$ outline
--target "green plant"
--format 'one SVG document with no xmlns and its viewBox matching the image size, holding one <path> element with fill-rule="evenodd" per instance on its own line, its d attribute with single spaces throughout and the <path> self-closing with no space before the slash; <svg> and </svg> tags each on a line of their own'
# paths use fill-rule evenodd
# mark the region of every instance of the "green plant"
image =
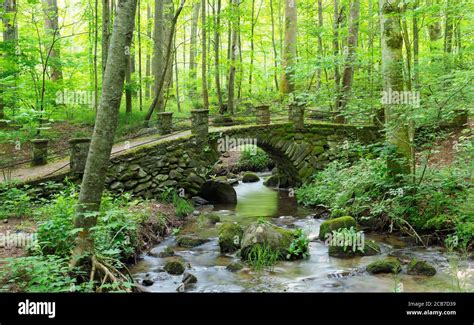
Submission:
<svg viewBox="0 0 474 325">
<path fill-rule="evenodd" d="M 309 241 L 308 237 L 304 232 L 302 229 L 297 229 L 295 232 L 295 237 L 291 243 L 289 248 L 288 249 L 288 253 L 286 257 L 288 259 L 307 258 L 309 255 Z"/>
<path fill-rule="evenodd" d="M 20 189 L 13 187 L 6 190 L 0 192 L 0 202 L 2 202 L 0 206 L 0 219 L 11 217 L 21 217 L 26 216 L 31 213 L 32 209 L 32 200 L 27 188 Z"/>
<path fill-rule="evenodd" d="M 240 170 L 255 171 L 261 171 L 267 168 L 273 167 L 273 163 L 269 156 L 261 149 L 257 147 L 257 148 L 246 146 L 242 152 L 236 167 Z"/>
<path fill-rule="evenodd" d="M 167 187 L 163 191 L 161 195 L 161 197 L 162 201 L 173 204 L 175 208 L 176 215 L 181 218 L 185 217 L 191 213 L 192 213 L 194 209 L 192 204 L 186 199 L 182 197 L 177 193 L 175 189 Z"/>
<path fill-rule="evenodd" d="M 259 272 L 264 269 L 272 270 L 273 266 L 279 258 L 279 252 L 275 251 L 270 247 L 266 245 L 255 245 L 248 251 L 247 261 L 252 268 L 256 271 Z"/>
</svg>

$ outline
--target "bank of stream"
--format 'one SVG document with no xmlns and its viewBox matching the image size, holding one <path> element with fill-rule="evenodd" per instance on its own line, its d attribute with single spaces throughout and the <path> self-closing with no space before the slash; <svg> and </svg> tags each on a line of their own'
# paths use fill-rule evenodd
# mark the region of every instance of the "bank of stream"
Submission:
<svg viewBox="0 0 474 325">
<path fill-rule="evenodd" d="M 396 234 L 365 234 L 366 237 L 379 243 L 382 251 L 379 255 L 341 259 L 328 256 L 328 247 L 316 237 L 322 220 L 310 210 L 297 205 L 296 200 L 288 191 L 269 188 L 263 185 L 263 180 L 270 175 L 262 173 L 260 181 L 253 183 L 240 183 L 235 186 L 238 204 L 234 205 L 215 205 L 213 211 L 222 221 L 236 221 L 244 226 L 262 217 L 277 225 L 292 228 L 303 228 L 311 239 L 309 250 L 310 256 L 303 260 L 277 262 L 272 269 L 256 272 L 244 264 L 244 268 L 236 272 L 228 271 L 227 266 L 240 260 L 237 254 L 225 255 L 220 253 L 218 242 L 217 225 L 201 224 L 200 219 L 196 217 L 185 225 L 179 234 L 197 235 L 209 239 L 206 243 L 192 248 L 179 247 L 176 242 L 176 236 L 170 236 L 143 256 L 142 260 L 130 270 L 139 284 L 146 278 L 151 280 L 153 284 L 143 289 L 151 292 L 176 292 L 182 280 L 182 275 L 172 275 L 162 270 L 167 258 L 156 257 L 168 247 L 172 247 L 176 255 L 181 258 L 187 266 L 187 271 L 197 277 L 197 282 L 185 291 L 204 292 L 393 292 L 397 291 L 418 292 L 474 291 L 474 262 L 457 254 L 448 252 L 442 247 L 433 246 L 428 248 L 411 246 Z M 405 271 L 397 275 L 389 274 L 371 275 L 364 270 L 368 264 L 387 256 L 399 256 L 424 260 L 436 268 L 437 274 L 431 277 L 407 275 Z"/>
</svg>

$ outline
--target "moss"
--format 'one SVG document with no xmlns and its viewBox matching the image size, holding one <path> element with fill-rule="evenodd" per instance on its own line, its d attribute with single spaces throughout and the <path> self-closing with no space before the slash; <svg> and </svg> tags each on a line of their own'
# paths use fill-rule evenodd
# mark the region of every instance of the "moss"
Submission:
<svg viewBox="0 0 474 325">
<path fill-rule="evenodd" d="M 373 241 L 370 240 L 365 242 L 363 251 L 356 249 L 355 253 L 351 247 L 337 246 L 329 246 L 328 254 L 332 257 L 343 258 L 351 258 L 357 256 L 370 256 L 375 255 L 380 253 L 380 246 Z"/>
<path fill-rule="evenodd" d="M 239 249 L 241 240 L 242 239 L 243 231 L 240 225 L 236 223 L 228 222 L 223 224 L 219 228 L 219 245 L 221 253 L 232 253 Z"/>
<path fill-rule="evenodd" d="M 168 273 L 172 275 L 178 275 L 183 274 L 185 270 L 185 266 L 184 265 L 180 260 L 176 258 L 171 258 L 173 259 L 168 260 L 164 266 L 164 270 Z"/>
<path fill-rule="evenodd" d="M 207 240 L 207 239 L 196 237 L 198 236 L 184 235 L 183 236 L 179 236 L 177 239 L 177 244 L 182 247 L 186 247 L 189 248 L 193 247 L 198 246 L 208 241 Z"/>
<path fill-rule="evenodd" d="M 229 264 L 226 268 L 228 271 L 233 272 L 237 272 L 243 269 L 243 264 L 238 262 L 234 262 L 234 263 Z"/>
<path fill-rule="evenodd" d="M 379 260 L 369 264 L 366 269 L 368 273 L 374 274 L 387 273 L 391 273 L 395 274 L 400 272 L 401 270 L 401 265 L 398 261 L 394 260 L 389 260 L 385 259 L 387 260 Z"/>
<path fill-rule="evenodd" d="M 221 221 L 220 216 L 216 214 L 210 213 L 211 214 L 206 214 L 205 216 L 209 221 L 211 224 L 215 224 Z"/>
<path fill-rule="evenodd" d="M 158 254 L 158 257 L 162 258 L 174 256 L 174 252 L 172 248 L 168 246 L 169 247 L 166 247 L 163 251 Z"/>
<path fill-rule="evenodd" d="M 277 187 L 279 184 L 279 176 L 277 175 L 273 175 L 266 179 L 263 184 L 266 186 L 271 187 Z"/>
<path fill-rule="evenodd" d="M 326 234 L 330 233 L 335 230 L 338 230 L 344 228 L 356 227 L 356 222 L 354 218 L 350 216 L 344 216 L 342 217 L 336 218 L 324 221 L 320 226 L 319 237 L 320 240 L 325 240 L 326 238 Z"/>
<path fill-rule="evenodd" d="M 258 182 L 260 178 L 255 173 L 247 172 L 243 175 L 242 182 L 246 183 L 257 182 Z"/>
<path fill-rule="evenodd" d="M 411 275 L 416 275 L 433 276 L 437 273 L 436 269 L 432 266 L 426 262 L 421 260 L 413 259 L 408 265 L 407 269 L 407 273 Z"/>
</svg>

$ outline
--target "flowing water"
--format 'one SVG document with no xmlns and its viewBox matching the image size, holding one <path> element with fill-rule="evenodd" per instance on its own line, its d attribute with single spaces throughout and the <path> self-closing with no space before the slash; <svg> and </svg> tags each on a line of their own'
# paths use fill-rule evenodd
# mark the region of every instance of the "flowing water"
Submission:
<svg viewBox="0 0 474 325">
<path fill-rule="evenodd" d="M 447 252 L 441 247 L 424 248 L 407 246 L 401 239 L 391 235 L 367 234 L 366 237 L 376 241 L 381 245 L 382 251 L 380 255 L 344 259 L 329 257 L 327 245 L 317 239 L 310 242 L 310 257 L 304 260 L 279 262 L 270 270 L 255 272 L 247 266 L 235 274 L 226 269 L 227 265 L 241 260 L 235 255 L 222 255 L 219 250 L 216 226 L 200 223 L 198 219 L 184 226 L 180 234 L 194 234 L 211 239 L 207 243 L 193 248 L 181 248 L 177 246 L 173 235 L 152 249 L 152 253 L 158 253 L 170 245 L 175 251 L 175 255 L 180 256 L 188 266 L 188 271 L 197 277 L 198 282 L 186 291 L 207 292 L 336 292 L 389 292 L 402 291 L 413 292 L 470 291 L 474 290 L 474 261 Z M 316 237 L 322 220 L 315 219 L 311 211 L 298 206 L 294 197 L 287 191 L 270 189 L 263 185 L 263 179 L 255 183 L 240 183 L 235 187 L 238 202 L 235 206 L 215 205 L 214 212 L 224 221 L 237 221 L 244 226 L 262 217 L 277 225 L 292 228 L 303 228 L 311 239 Z M 371 262 L 387 256 L 390 254 L 410 258 L 415 257 L 426 261 L 436 267 L 437 273 L 434 277 L 411 276 L 403 272 L 395 276 L 391 274 L 371 275 L 365 272 L 365 267 Z M 154 284 L 145 289 L 152 292 L 175 292 L 181 282 L 182 276 L 175 276 L 162 271 L 166 260 L 146 254 L 140 262 L 131 269 L 132 273 L 139 284 L 146 277 L 153 280 Z"/>
</svg>

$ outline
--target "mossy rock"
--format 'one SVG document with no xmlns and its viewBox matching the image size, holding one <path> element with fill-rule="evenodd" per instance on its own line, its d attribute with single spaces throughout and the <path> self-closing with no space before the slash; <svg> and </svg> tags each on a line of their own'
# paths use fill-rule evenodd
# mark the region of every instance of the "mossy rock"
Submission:
<svg viewBox="0 0 474 325">
<path fill-rule="evenodd" d="M 374 274 L 389 273 L 396 274 L 400 272 L 401 270 L 401 265 L 399 261 L 386 259 L 384 260 L 380 260 L 373 262 L 368 265 L 366 269 L 368 273 Z"/>
<path fill-rule="evenodd" d="M 174 252 L 172 248 L 168 246 L 169 247 L 166 247 L 163 251 L 158 254 L 158 257 L 163 258 L 174 256 Z"/>
<path fill-rule="evenodd" d="M 219 226 L 219 245 L 221 253 L 232 253 L 236 251 L 240 248 L 240 243 L 242 238 L 243 232 L 242 228 L 238 223 L 227 222 Z"/>
<path fill-rule="evenodd" d="M 243 260 L 247 260 L 250 250 L 257 245 L 267 247 L 273 251 L 278 253 L 280 259 L 285 259 L 289 248 L 294 238 L 294 232 L 290 230 L 273 225 L 267 222 L 258 222 L 258 221 L 249 225 L 244 231 L 241 243 L 241 256 Z"/>
<path fill-rule="evenodd" d="M 205 217 L 211 224 L 215 224 L 221 221 L 220 216 L 216 214 L 212 213 L 208 214 L 206 214 Z"/>
<path fill-rule="evenodd" d="M 247 183 L 258 182 L 260 179 L 257 174 L 250 172 L 246 172 L 243 176 L 242 181 L 243 183 Z"/>
<path fill-rule="evenodd" d="M 198 246 L 208 241 L 207 239 L 201 238 L 196 236 L 188 235 L 182 235 L 184 236 L 179 236 L 177 239 L 177 244 L 182 247 L 190 248 Z"/>
<path fill-rule="evenodd" d="M 172 275 L 179 275 L 183 274 L 185 270 L 185 266 L 183 263 L 183 262 L 176 258 L 172 258 L 167 261 L 163 269 L 168 273 Z"/>
<path fill-rule="evenodd" d="M 353 217 L 349 216 L 342 216 L 344 217 L 340 217 L 332 219 L 327 220 L 322 223 L 320 227 L 319 236 L 318 236 L 320 240 L 325 240 L 328 233 L 330 234 L 332 231 L 336 231 L 340 229 L 345 228 L 349 229 L 350 227 L 354 227 L 354 229 L 357 225 L 356 221 Z"/>
<path fill-rule="evenodd" d="M 435 268 L 426 262 L 421 260 L 414 259 L 408 264 L 407 269 L 407 273 L 410 275 L 434 276 L 437 272 Z"/>
<path fill-rule="evenodd" d="M 352 250 L 352 247 L 336 246 L 329 246 L 328 254 L 332 257 L 343 258 L 351 258 L 357 256 L 369 256 L 376 255 L 380 253 L 380 246 L 375 242 L 370 240 L 365 242 L 364 248 L 362 251 L 358 249 L 355 251 Z"/>
<path fill-rule="evenodd" d="M 275 187 L 279 186 L 280 180 L 279 176 L 277 175 L 273 175 L 271 176 L 265 180 L 263 184 L 266 186 L 271 187 Z"/>
<path fill-rule="evenodd" d="M 243 264 L 238 262 L 234 262 L 234 263 L 229 264 L 226 268 L 228 271 L 233 272 L 237 272 L 243 269 Z"/>
</svg>

